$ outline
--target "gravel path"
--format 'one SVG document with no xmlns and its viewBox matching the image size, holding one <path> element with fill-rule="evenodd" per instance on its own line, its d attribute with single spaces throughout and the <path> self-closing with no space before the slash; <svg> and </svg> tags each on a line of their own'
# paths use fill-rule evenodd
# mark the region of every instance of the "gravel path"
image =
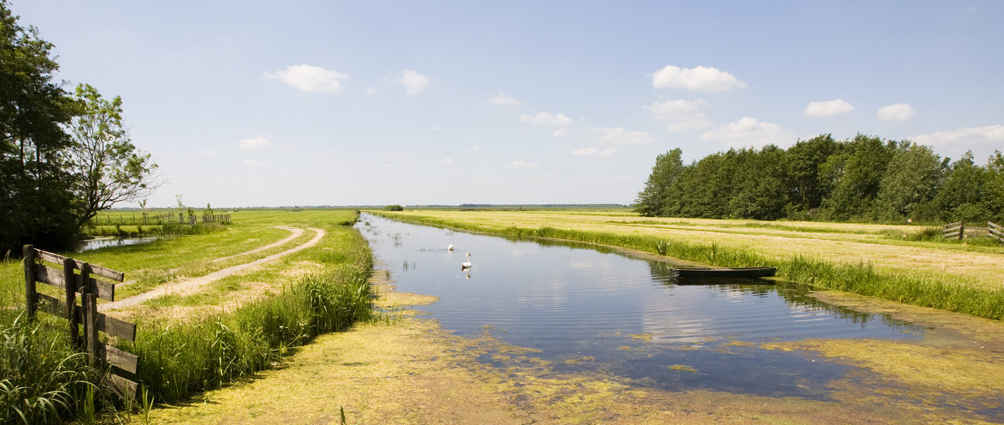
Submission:
<svg viewBox="0 0 1004 425">
<path fill-rule="evenodd" d="M 134 306 L 155 298 L 171 294 L 182 293 L 191 293 L 196 289 L 212 282 L 263 264 L 317 245 L 326 233 L 323 229 L 315 228 L 309 228 L 316 233 L 311 240 L 295 247 L 251 262 L 233 266 L 213 272 L 203 276 L 161 285 L 147 292 L 117 301 L 99 305 L 99 311 L 118 310 Z M 294 238 L 303 232 L 301 229 L 294 229 L 300 232 L 290 237 Z"/>
</svg>

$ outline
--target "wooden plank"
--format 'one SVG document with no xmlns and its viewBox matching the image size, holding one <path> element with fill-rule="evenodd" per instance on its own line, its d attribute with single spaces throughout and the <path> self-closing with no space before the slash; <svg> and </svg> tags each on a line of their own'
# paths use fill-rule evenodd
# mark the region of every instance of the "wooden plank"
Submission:
<svg viewBox="0 0 1004 425">
<path fill-rule="evenodd" d="M 97 330 L 102 331 L 111 336 L 131 341 L 135 341 L 136 329 L 136 325 L 111 316 L 98 312 L 96 315 L 96 326 Z M 68 308 L 62 301 L 44 294 L 38 294 L 39 300 L 38 305 L 44 312 L 68 319 L 67 312 Z M 83 315 L 82 307 L 75 305 L 73 309 L 73 318 L 79 324 L 82 320 Z"/>
<path fill-rule="evenodd" d="M 94 368 L 98 367 L 100 358 L 97 351 L 99 342 L 98 340 L 97 319 L 96 297 L 91 291 L 85 292 L 82 299 L 83 315 L 83 319 L 85 334 L 85 338 L 86 347 L 91 367 Z"/>
<path fill-rule="evenodd" d="M 74 285 L 76 293 L 83 293 L 82 289 L 90 285 L 94 285 L 97 289 L 98 297 L 110 301 L 114 301 L 115 285 L 102 281 L 98 281 L 90 277 L 85 285 L 81 276 L 74 274 Z M 36 264 L 36 280 L 61 288 L 66 288 L 65 271 L 61 271 L 41 264 Z"/>
<path fill-rule="evenodd" d="M 124 400 L 134 400 L 136 396 L 136 392 L 138 387 L 138 384 L 126 378 L 113 374 L 109 374 L 107 379 L 110 387 Z"/>
<path fill-rule="evenodd" d="M 116 367 L 131 374 L 135 374 L 137 370 L 138 360 L 138 356 L 134 354 L 127 352 L 106 344 L 101 344 L 101 349 L 104 354 L 104 359 L 106 364 Z"/>
<path fill-rule="evenodd" d="M 64 317 L 68 318 L 69 331 L 71 344 L 75 346 L 79 346 L 79 316 L 73 313 L 76 305 L 76 289 L 77 287 L 74 272 L 75 265 L 71 259 L 66 259 L 63 263 L 63 280 L 69 284 L 65 285 L 64 298 Z"/>
<path fill-rule="evenodd" d="M 101 266 L 91 265 L 91 269 L 93 274 L 118 282 L 124 281 L 124 273 L 120 272 Z M 36 250 L 39 256 L 42 260 L 58 264 L 62 264 L 64 260 L 68 258 L 54 253 L 40 250 Z M 72 259 L 75 263 L 79 270 L 85 262 L 74 259 Z"/>
<path fill-rule="evenodd" d="M 25 281 L 26 310 L 29 320 L 33 320 L 36 316 L 38 298 L 37 298 L 35 270 L 35 255 L 37 251 L 30 245 L 23 245 L 23 258 Z"/>
</svg>

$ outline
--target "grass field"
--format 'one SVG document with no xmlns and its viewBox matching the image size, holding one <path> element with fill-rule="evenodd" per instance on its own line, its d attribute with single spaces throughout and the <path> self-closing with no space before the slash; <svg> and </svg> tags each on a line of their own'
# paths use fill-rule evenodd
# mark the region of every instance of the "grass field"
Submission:
<svg viewBox="0 0 1004 425">
<path fill-rule="evenodd" d="M 825 288 L 842 290 L 998 319 L 1004 316 L 1004 247 L 987 244 L 952 243 L 935 240 L 912 240 L 926 230 L 922 226 L 816 222 L 695 219 L 689 218 L 649 218 L 623 213 L 608 214 L 584 211 L 485 211 L 412 210 L 403 212 L 376 211 L 381 215 L 412 222 L 510 236 L 549 237 L 615 245 L 655 253 L 658 241 L 669 241 L 669 256 L 722 266 L 773 265 L 779 267 L 779 276 Z"/>
<path fill-rule="evenodd" d="M 115 291 L 118 300 L 166 285 L 244 264 L 303 245 L 307 240 L 317 239 L 317 244 L 253 268 L 220 279 L 180 295 L 170 295 L 108 314 L 136 322 L 139 327 L 136 342 L 113 342 L 140 357 L 138 378 L 158 401 L 176 401 L 206 389 L 218 387 L 271 366 L 297 346 L 303 345 L 321 333 L 343 330 L 353 322 L 371 317 L 368 278 L 372 263 L 366 242 L 352 226 L 358 214 L 353 210 L 245 211 L 233 215 L 233 223 L 216 232 L 159 240 L 150 244 L 102 249 L 69 256 L 125 272 L 127 281 Z M 27 423 L 49 423 L 73 416 L 87 423 L 95 411 L 115 405 L 104 393 L 95 401 L 86 396 L 87 381 L 97 379 L 86 374 L 86 362 L 72 355 L 65 337 L 65 322 L 43 313 L 37 325 L 17 321 L 24 304 L 23 274 L 20 262 L 7 261 L 0 265 L 0 328 L 3 333 L 4 378 L 0 380 L 0 414 L 4 422 L 17 416 L 15 408 L 28 413 Z M 76 359 L 59 363 L 65 368 L 27 369 L 24 364 L 35 364 L 37 358 Z M 289 237 L 290 232 L 279 225 L 302 229 L 304 233 L 274 247 L 244 255 L 238 255 Z M 38 285 L 55 296 L 56 288 Z M 65 401 L 61 404 L 45 403 L 57 399 Z"/>
</svg>

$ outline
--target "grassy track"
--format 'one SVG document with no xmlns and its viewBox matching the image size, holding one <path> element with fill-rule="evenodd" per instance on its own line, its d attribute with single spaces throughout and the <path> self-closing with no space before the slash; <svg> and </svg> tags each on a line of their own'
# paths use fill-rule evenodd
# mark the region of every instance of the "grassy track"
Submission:
<svg viewBox="0 0 1004 425">
<path fill-rule="evenodd" d="M 641 217 L 621 215 L 606 216 L 565 211 L 526 211 L 522 212 L 418 210 L 397 213 L 380 211 L 375 213 L 403 221 L 520 238 L 555 238 L 618 246 L 655 253 L 659 241 L 669 242 L 664 255 L 688 260 L 723 266 L 771 265 L 778 267 L 780 277 L 826 289 L 834 289 L 918 305 L 965 313 L 999 320 L 1004 318 L 1004 256 L 1000 248 L 980 246 L 974 250 L 955 244 L 893 240 L 888 234 L 908 234 L 922 229 L 910 226 L 783 222 L 762 223 L 748 220 L 686 219 L 687 227 L 679 226 L 680 219 L 645 220 L 667 224 L 637 224 Z M 763 232 L 748 231 L 762 224 L 767 226 Z M 827 228 L 827 232 L 808 232 L 807 228 Z"/>
<path fill-rule="evenodd" d="M 283 245 L 217 262 L 212 259 L 239 254 L 281 239 L 291 234 L 275 225 L 323 229 L 325 235 L 317 245 L 221 280 L 181 296 L 159 298 L 133 308 L 109 313 L 135 321 L 139 325 L 136 343 L 114 343 L 140 356 L 138 378 L 158 401 L 180 401 L 200 391 L 224 385 L 273 365 L 294 348 L 307 343 L 319 334 L 346 329 L 350 324 L 371 316 L 368 278 L 372 263 L 366 242 L 351 225 L 358 214 L 349 210 L 306 210 L 302 211 L 256 211 L 234 214 L 234 224 L 217 233 L 186 236 L 139 246 L 110 248 L 72 256 L 124 271 L 134 282 L 118 291 L 117 298 L 144 291 L 183 276 L 198 276 L 236 264 L 246 263 L 298 245 L 317 234 L 309 231 Z M 74 357 L 63 368 L 26 368 L 24 363 L 39 355 L 57 360 L 72 356 L 63 332 L 66 323 L 42 313 L 38 323 L 27 326 L 14 322 L 23 309 L 23 278 L 20 262 L 0 263 L 0 329 L 4 337 L 2 371 L 0 382 L 0 423 L 16 416 L 16 408 L 30 413 L 28 423 L 54 423 L 68 417 L 82 418 L 86 423 L 93 412 L 112 405 L 106 394 L 98 394 L 92 403 L 86 395 L 87 382 L 96 378 L 87 374 L 86 362 Z M 65 402 L 47 408 L 42 400 L 48 394 Z"/>
</svg>

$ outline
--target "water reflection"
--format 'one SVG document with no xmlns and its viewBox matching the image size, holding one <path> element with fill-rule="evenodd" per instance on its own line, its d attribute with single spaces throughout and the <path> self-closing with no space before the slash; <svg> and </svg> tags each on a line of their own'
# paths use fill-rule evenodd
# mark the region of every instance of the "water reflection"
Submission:
<svg viewBox="0 0 1004 425">
<path fill-rule="evenodd" d="M 104 248 L 113 247 L 137 245 L 149 243 L 158 240 L 158 237 L 142 237 L 140 238 L 104 238 L 88 239 L 80 241 L 76 247 L 75 252 L 81 252 Z"/>
<path fill-rule="evenodd" d="M 916 338 L 921 331 L 911 326 L 882 317 L 824 304 L 808 296 L 805 288 L 790 284 L 766 285 L 760 280 L 719 281 L 709 285 L 675 285 L 668 264 L 626 257 L 611 250 L 549 241 L 540 243 L 483 236 L 401 223 L 366 215 L 361 228 L 377 258 L 385 264 L 403 264 L 401 273 L 393 277 L 399 290 L 438 296 L 439 302 L 422 307 L 445 328 L 463 335 L 480 335 L 488 325 L 494 335 L 508 343 L 541 350 L 532 356 L 552 361 L 559 370 L 604 371 L 620 375 L 639 385 L 675 389 L 700 388 L 773 395 L 825 398 L 828 381 L 846 374 L 848 367 L 790 352 L 762 350 L 756 346 L 763 342 L 809 338 Z M 467 251 L 478 257 L 477 279 L 472 279 L 472 270 L 460 268 Z M 487 357 L 483 361 L 503 364 L 508 361 Z M 443 249 L 451 243 L 456 245 L 455 253 Z"/>
</svg>

